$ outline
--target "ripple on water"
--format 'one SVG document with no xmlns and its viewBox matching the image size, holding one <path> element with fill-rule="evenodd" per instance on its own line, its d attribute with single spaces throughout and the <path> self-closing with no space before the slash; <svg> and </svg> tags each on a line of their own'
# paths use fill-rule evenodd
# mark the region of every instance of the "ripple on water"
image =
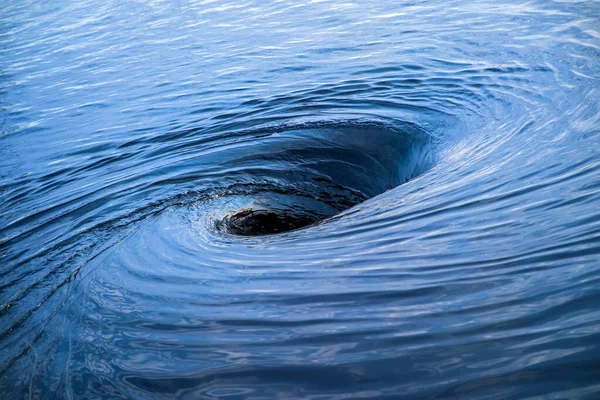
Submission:
<svg viewBox="0 0 600 400">
<path fill-rule="evenodd" d="M 598 130 L 598 9 L 593 2 L 451 2 L 443 5 L 378 2 L 369 5 L 329 2 L 238 4 L 168 2 L 38 3 L 24 1 L 5 4 L 0 56 L 4 67 L 0 74 L 0 393 L 13 397 L 122 398 L 349 398 L 483 398 L 599 398 L 600 185 Z"/>
</svg>

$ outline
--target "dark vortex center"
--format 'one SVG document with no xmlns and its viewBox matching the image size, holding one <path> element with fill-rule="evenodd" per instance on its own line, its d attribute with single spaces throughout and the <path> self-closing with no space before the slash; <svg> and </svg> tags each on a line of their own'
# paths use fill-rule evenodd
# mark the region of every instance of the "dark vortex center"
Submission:
<svg viewBox="0 0 600 400">
<path fill-rule="evenodd" d="M 281 214 L 270 211 L 264 210 L 242 209 L 224 218 L 224 222 L 229 233 L 245 236 L 253 236 L 280 233 L 301 228 L 316 222 L 316 219 L 305 216 L 292 215 L 285 213 Z"/>
</svg>

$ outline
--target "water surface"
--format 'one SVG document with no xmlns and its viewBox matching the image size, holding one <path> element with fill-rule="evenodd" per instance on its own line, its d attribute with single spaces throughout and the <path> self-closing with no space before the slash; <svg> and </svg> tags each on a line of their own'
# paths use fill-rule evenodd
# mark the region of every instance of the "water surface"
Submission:
<svg viewBox="0 0 600 400">
<path fill-rule="evenodd" d="M 85 1 L 43 2 L 0 0 L 0 392 L 3 398 L 314 398 L 486 398 L 600 398 L 600 172 L 599 95 L 600 5 L 596 1 L 304 2 L 97 2 Z"/>
</svg>

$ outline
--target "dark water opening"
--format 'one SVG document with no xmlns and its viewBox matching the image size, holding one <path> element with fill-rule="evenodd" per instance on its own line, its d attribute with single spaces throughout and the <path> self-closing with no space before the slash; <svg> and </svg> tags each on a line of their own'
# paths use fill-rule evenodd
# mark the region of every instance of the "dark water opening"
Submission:
<svg viewBox="0 0 600 400">
<path fill-rule="evenodd" d="M 316 219 L 305 216 L 301 216 L 285 213 L 278 214 L 272 211 L 264 210 L 242 209 L 229 216 L 225 217 L 224 221 L 226 228 L 230 233 L 245 236 L 252 236 L 279 233 L 301 228 L 316 222 Z"/>
<path fill-rule="evenodd" d="M 433 162 L 433 147 L 430 135 L 418 125 L 404 122 L 392 124 L 370 121 L 347 121 L 332 123 L 317 123 L 292 128 L 272 134 L 250 148 L 240 148 L 225 164 L 233 165 L 240 180 L 254 185 L 268 177 L 270 188 L 247 192 L 241 195 L 235 206 L 223 211 L 215 224 L 218 229 L 233 235 L 255 236 L 281 233 L 298 229 L 315 224 L 408 181 L 430 168 Z"/>
</svg>

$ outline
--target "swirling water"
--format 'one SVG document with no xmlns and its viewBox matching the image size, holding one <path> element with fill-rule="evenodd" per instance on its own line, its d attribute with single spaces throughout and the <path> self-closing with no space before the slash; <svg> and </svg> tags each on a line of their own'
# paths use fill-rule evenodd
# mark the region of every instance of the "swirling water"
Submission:
<svg viewBox="0 0 600 400">
<path fill-rule="evenodd" d="M 220 1 L 44 2 L 3 0 L 0 13 L 0 388 L 3 398 L 587 398 L 600 398 L 600 167 L 599 100 L 600 3 L 593 1 L 224 2 Z"/>
</svg>

